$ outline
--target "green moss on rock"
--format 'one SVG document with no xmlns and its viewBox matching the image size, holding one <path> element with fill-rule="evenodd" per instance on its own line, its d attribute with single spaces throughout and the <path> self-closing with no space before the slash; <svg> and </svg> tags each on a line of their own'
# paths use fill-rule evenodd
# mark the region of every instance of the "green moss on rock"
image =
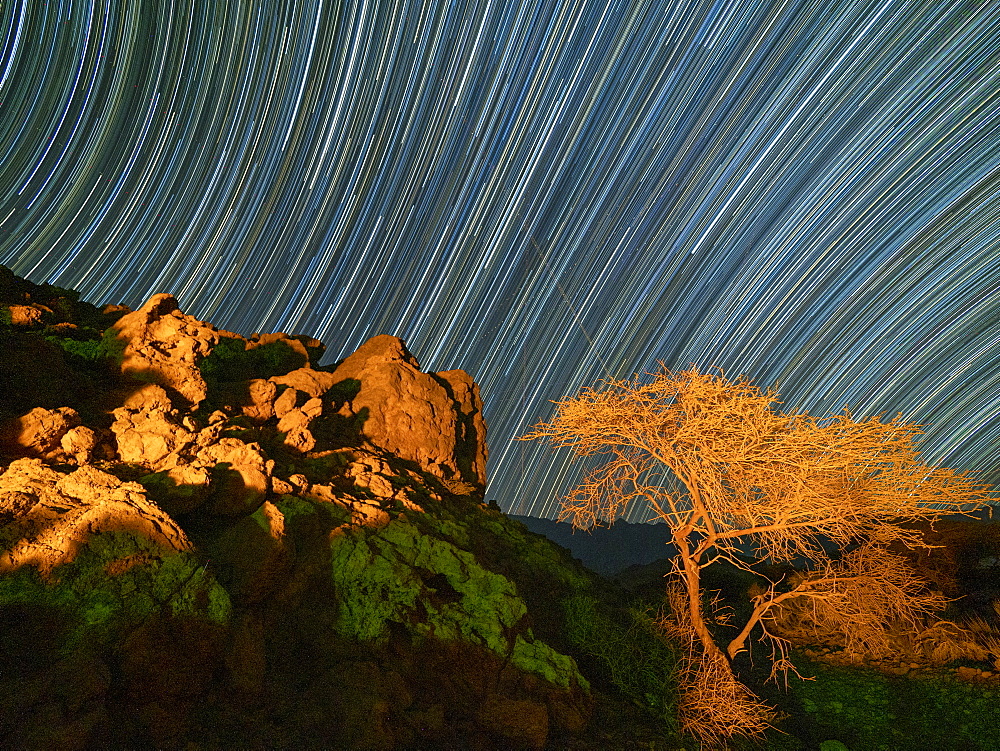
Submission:
<svg viewBox="0 0 1000 751">
<path fill-rule="evenodd" d="M 331 543 L 333 580 L 339 608 L 338 629 L 343 636 L 364 641 L 387 638 L 391 622 L 402 624 L 414 637 L 431 637 L 445 641 L 464 641 L 480 645 L 507 658 L 517 667 L 563 687 L 576 683 L 586 685 L 573 660 L 534 638 L 522 622 L 528 610 L 512 581 L 481 566 L 474 555 L 446 540 L 421 533 L 415 525 L 399 519 L 380 529 L 354 528 L 334 537 Z"/>
<path fill-rule="evenodd" d="M 43 580 L 35 569 L 27 566 L 0 578 L 0 607 L 16 606 L 53 609 L 62 614 L 69 626 L 63 649 L 71 650 L 89 643 L 109 643 L 117 640 L 134 627 L 153 616 L 173 618 L 195 618 L 223 624 L 228 621 L 231 609 L 229 596 L 200 561 L 192 553 L 176 552 L 167 554 L 148 540 L 122 531 L 93 535 L 73 561 L 54 570 L 49 581 Z"/>
</svg>

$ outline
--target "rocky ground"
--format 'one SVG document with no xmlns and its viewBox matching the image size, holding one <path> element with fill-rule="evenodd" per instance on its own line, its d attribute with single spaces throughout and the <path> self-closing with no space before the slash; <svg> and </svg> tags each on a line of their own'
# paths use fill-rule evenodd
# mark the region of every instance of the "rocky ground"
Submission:
<svg viewBox="0 0 1000 751">
<path fill-rule="evenodd" d="M 135 312 L 116 305 L 97 310 L 60 288 L 34 285 L 0 269 L 0 636 L 0 734 L 19 748 L 536 748 L 585 736 L 594 714 L 594 692 L 572 655 L 559 602 L 575 594 L 593 592 L 598 581 L 566 554 L 484 504 L 486 444 L 478 387 L 462 370 L 425 374 L 399 338 L 378 336 L 335 365 L 320 366 L 321 342 L 281 333 L 241 337 L 184 314 L 170 295 L 156 295 Z"/>
</svg>

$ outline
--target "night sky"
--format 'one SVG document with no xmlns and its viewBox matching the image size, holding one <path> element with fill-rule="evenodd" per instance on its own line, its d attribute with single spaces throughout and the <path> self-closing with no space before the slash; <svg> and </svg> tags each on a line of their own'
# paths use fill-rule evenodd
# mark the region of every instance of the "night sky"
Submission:
<svg viewBox="0 0 1000 751">
<path fill-rule="evenodd" d="M 402 336 L 426 370 L 466 369 L 481 385 L 490 432 L 490 496 L 512 511 L 549 517 L 580 472 L 565 453 L 511 439 L 553 411 L 550 402 L 606 377 L 694 363 L 779 387 L 786 409 L 897 414 L 930 425 L 921 445 L 927 459 L 964 470 L 994 471 L 1000 434 L 1000 3 L 977 0 L 681 0 L 654 2 L 510 0 L 459 2 L 260 0 L 6 1 L 0 7 L 0 261 L 23 277 L 79 289 L 89 302 L 139 305 L 154 292 L 173 292 L 185 311 L 239 333 L 280 330 L 320 337 L 334 362 L 377 333 Z"/>
</svg>

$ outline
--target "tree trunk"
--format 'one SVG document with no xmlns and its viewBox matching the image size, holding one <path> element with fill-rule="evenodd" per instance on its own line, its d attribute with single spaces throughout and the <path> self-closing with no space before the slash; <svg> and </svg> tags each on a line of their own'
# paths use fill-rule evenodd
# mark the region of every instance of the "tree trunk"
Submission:
<svg viewBox="0 0 1000 751">
<path fill-rule="evenodd" d="M 713 639 L 704 618 L 701 598 L 700 583 L 700 564 L 684 551 L 682 555 L 685 582 L 687 589 L 689 612 L 693 629 L 702 645 L 706 655 L 720 660 L 728 666 L 729 660 Z"/>
</svg>

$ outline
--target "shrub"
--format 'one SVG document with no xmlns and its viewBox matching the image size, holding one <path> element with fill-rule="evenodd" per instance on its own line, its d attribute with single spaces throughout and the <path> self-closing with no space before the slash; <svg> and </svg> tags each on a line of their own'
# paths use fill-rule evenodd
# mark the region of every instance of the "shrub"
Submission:
<svg viewBox="0 0 1000 751">
<path fill-rule="evenodd" d="M 852 749 L 869 749 L 873 751 L 891 751 L 906 748 L 977 749 L 984 751 L 998 749 L 996 728 L 1000 726 L 1000 691 L 961 682 L 947 676 L 894 677 L 872 670 L 809 663 L 808 668 L 801 666 L 804 675 L 815 675 L 815 681 L 795 681 L 791 682 L 792 698 L 799 704 L 797 721 L 811 738 L 836 738 Z"/>
<path fill-rule="evenodd" d="M 280 341 L 274 342 L 247 350 L 245 340 L 227 337 L 220 340 L 209 355 L 200 362 L 199 367 L 204 378 L 209 385 L 235 382 L 286 374 L 304 364 L 302 356 Z"/>
<path fill-rule="evenodd" d="M 612 616 L 593 595 L 578 593 L 565 598 L 561 603 L 565 618 L 566 637 L 573 647 L 597 663 L 598 669 L 605 674 L 610 683 L 632 702 L 671 726 L 675 726 L 677 654 L 662 637 L 649 608 L 633 607 Z"/>
</svg>

